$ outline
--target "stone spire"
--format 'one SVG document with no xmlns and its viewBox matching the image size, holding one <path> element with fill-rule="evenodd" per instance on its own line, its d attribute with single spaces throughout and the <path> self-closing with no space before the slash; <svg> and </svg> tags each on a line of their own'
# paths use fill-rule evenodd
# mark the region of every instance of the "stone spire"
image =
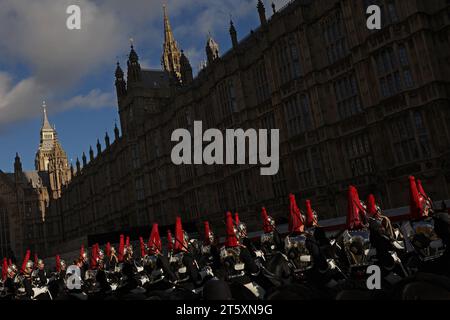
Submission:
<svg viewBox="0 0 450 320">
<path fill-rule="evenodd" d="M 43 119 L 42 130 L 53 130 L 48 120 L 47 112 L 46 107 L 47 109 L 46 102 L 44 101 L 42 106 L 43 110 Z"/>
<path fill-rule="evenodd" d="M 208 64 L 212 64 L 214 60 L 218 59 L 219 57 L 219 46 L 216 41 L 212 38 L 211 34 L 209 34 L 206 46 L 206 51 L 208 62 Z"/>
<path fill-rule="evenodd" d="M 258 2 L 257 7 L 260 19 L 261 25 L 265 25 L 267 24 L 267 20 L 266 15 L 264 4 L 262 0 L 258 0 Z"/>
<path fill-rule="evenodd" d="M 181 75 L 180 64 L 181 53 L 175 40 L 170 24 L 168 16 L 166 11 L 166 7 L 164 4 L 163 8 L 164 16 L 164 33 L 165 35 L 164 40 L 162 61 L 162 65 L 165 71 L 167 71 L 178 79 L 181 79 Z"/>
<path fill-rule="evenodd" d="M 238 45 L 237 32 L 235 28 L 234 24 L 232 20 L 230 20 L 230 26 L 229 31 L 231 38 L 233 48 L 236 48 Z"/>
</svg>

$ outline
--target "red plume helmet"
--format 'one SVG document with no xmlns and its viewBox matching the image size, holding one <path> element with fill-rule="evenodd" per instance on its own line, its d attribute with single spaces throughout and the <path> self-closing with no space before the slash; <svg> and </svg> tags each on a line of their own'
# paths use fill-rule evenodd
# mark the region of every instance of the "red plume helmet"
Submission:
<svg viewBox="0 0 450 320">
<path fill-rule="evenodd" d="M 97 267 L 98 251 L 98 244 L 94 244 L 92 247 L 91 252 L 91 256 L 90 267 L 91 269 L 95 269 Z"/>
<path fill-rule="evenodd" d="M 365 214 L 365 208 L 361 204 L 357 189 L 353 186 L 349 186 L 348 193 L 348 209 L 346 225 L 347 223 L 347 229 L 351 229 L 350 230 L 363 228 L 363 223 L 361 220 L 361 214 Z"/>
<path fill-rule="evenodd" d="M 428 201 L 430 205 L 432 205 L 432 201 L 431 199 L 426 193 L 422 185 L 422 183 L 420 179 L 417 179 L 416 182 L 419 193 L 423 196 L 426 201 Z"/>
<path fill-rule="evenodd" d="M 179 252 L 184 250 L 184 236 L 181 219 L 182 218 L 178 217 L 176 218 L 175 231 L 175 248 L 174 246 L 175 252 Z"/>
<path fill-rule="evenodd" d="M 2 280 L 5 281 L 7 277 L 8 272 L 7 268 L 8 270 L 8 262 L 6 257 L 3 258 L 2 271 Z"/>
<path fill-rule="evenodd" d="M 154 223 L 152 227 L 152 229 L 148 244 L 148 251 L 150 255 L 156 254 L 157 251 L 162 251 L 162 244 L 159 232 L 158 224 Z M 169 240 L 169 236 L 170 230 L 168 230 L 168 242 Z M 171 234 L 170 233 L 170 243 L 172 240 Z"/>
<path fill-rule="evenodd" d="M 211 234 L 210 226 L 208 221 L 204 221 L 204 244 L 206 245 L 210 245 L 212 244 L 210 240 L 210 232 Z"/>
<path fill-rule="evenodd" d="M 170 229 L 168 229 L 167 232 L 167 247 L 169 252 L 173 250 L 174 249 L 173 244 L 173 239 Z"/>
<path fill-rule="evenodd" d="M 296 202 L 295 196 L 292 194 L 289 195 L 290 205 L 289 227 L 289 232 L 292 233 L 300 233 L 304 231 L 303 217 L 302 216 L 300 210 L 297 205 Z"/>
<path fill-rule="evenodd" d="M 235 225 L 239 225 L 240 221 L 238 213 L 236 211 L 235 216 Z"/>
<path fill-rule="evenodd" d="M 27 250 L 22 264 L 21 272 L 24 273 L 25 271 L 27 262 L 30 260 L 31 253 L 30 250 Z"/>
<path fill-rule="evenodd" d="M 80 258 L 83 258 L 85 251 L 84 246 L 82 243 L 80 250 Z"/>
<path fill-rule="evenodd" d="M 239 246 L 233 223 L 233 219 L 232 214 L 231 212 L 227 212 L 226 219 L 226 239 L 225 246 L 228 247 L 235 247 Z"/>
<path fill-rule="evenodd" d="M 119 262 L 122 262 L 124 257 L 124 236 L 122 233 L 120 236 L 119 250 L 118 257 Z"/>
<path fill-rule="evenodd" d="M 56 271 L 59 273 L 61 270 L 61 263 L 60 256 L 58 255 L 56 255 Z"/>
<path fill-rule="evenodd" d="M 367 211 L 370 216 L 370 217 L 379 218 L 380 215 L 377 209 L 376 204 L 376 200 L 373 194 L 369 194 L 368 198 L 367 199 Z"/>
<path fill-rule="evenodd" d="M 264 233 L 270 233 L 273 231 L 273 227 L 270 222 L 269 220 L 269 216 L 268 215 L 265 207 L 262 207 L 262 211 L 263 225 Z"/>
<path fill-rule="evenodd" d="M 423 196 L 419 193 L 415 178 L 412 176 L 409 177 L 410 195 L 410 212 L 411 216 L 413 219 L 417 219 L 422 217 L 425 215 L 424 208 L 425 204 L 425 200 Z"/>
<path fill-rule="evenodd" d="M 107 242 L 105 249 L 105 253 L 107 257 L 110 257 L 111 255 L 111 246 L 110 242 Z"/>
<path fill-rule="evenodd" d="M 142 258 L 146 255 L 145 250 L 146 252 L 145 247 L 144 241 L 142 237 L 139 237 L 140 244 L 141 256 Z"/>
<path fill-rule="evenodd" d="M 306 226 L 309 227 L 317 226 L 317 219 L 314 215 L 311 204 L 311 202 L 310 200 L 306 200 Z"/>
</svg>

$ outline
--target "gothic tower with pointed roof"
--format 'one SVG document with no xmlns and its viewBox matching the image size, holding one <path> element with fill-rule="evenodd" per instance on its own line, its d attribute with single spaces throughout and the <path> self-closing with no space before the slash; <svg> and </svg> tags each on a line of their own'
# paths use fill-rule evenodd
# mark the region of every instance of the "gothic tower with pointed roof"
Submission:
<svg viewBox="0 0 450 320">
<path fill-rule="evenodd" d="M 173 76 L 179 80 L 181 79 L 181 70 L 180 63 L 181 53 L 175 40 L 170 24 L 168 16 L 166 10 L 166 6 L 163 6 L 164 16 L 164 33 L 165 35 L 164 40 L 162 61 L 162 65 L 165 71 L 169 72 Z"/>
<path fill-rule="evenodd" d="M 49 178 L 50 188 L 49 192 L 55 200 L 61 196 L 62 187 L 70 182 L 71 177 L 70 168 L 68 161 L 67 156 L 58 139 L 56 130 L 49 123 L 45 101 L 43 104 L 43 118 L 42 127 L 40 133 L 40 143 L 35 160 L 35 167 L 38 172 L 46 172 Z"/>
</svg>

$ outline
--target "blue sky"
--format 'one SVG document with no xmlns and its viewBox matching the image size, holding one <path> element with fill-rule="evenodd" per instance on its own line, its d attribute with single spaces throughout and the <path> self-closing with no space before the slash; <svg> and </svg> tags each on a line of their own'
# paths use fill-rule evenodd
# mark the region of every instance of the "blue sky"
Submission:
<svg viewBox="0 0 450 320">
<path fill-rule="evenodd" d="M 202 60 L 206 59 L 204 49 L 209 31 L 219 44 L 221 54 L 231 47 L 228 31 L 230 14 L 233 18 L 240 39 L 260 25 L 255 0 L 102 0 L 1 0 L 0 5 L 0 149 L 0 171 L 12 172 L 15 152 L 19 152 L 25 170 L 33 170 L 35 154 L 39 144 L 39 132 L 41 124 L 41 106 L 44 99 L 47 103 L 50 122 L 56 126 L 59 138 L 70 159 L 74 162 L 91 144 L 94 148 L 98 137 L 103 145 L 106 130 L 112 138 L 114 123 L 118 118 L 114 82 L 115 63 L 118 59 L 124 67 L 129 51 L 129 38 L 133 37 L 143 68 L 160 68 L 163 37 L 162 4 L 167 3 L 171 25 L 179 45 L 186 52 L 195 72 Z M 72 4 L 80 5 L 82 15 L 82 30 L 69 31 L 65 26 L 67 17 L 66 8 Z M 271 1 L 265 0 L 267 16 L 272 15 Z M 274 1 L 278 8 L 289 0 Z"/>
</svg>

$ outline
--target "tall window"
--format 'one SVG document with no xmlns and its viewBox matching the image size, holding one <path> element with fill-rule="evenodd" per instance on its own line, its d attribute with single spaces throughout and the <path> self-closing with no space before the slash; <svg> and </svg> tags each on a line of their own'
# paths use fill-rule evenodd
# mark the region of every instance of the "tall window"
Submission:
<svg viewBox="0 0 450 320">
<path fill-rule="evenodd" d="M 139 202 L 140 201 L 145 199 L 145 195 L 144 182 L 142 175 L 141 177 L 136 178 L 135 182 L 136 198 Z"/>
<path fill-rule="evenodd" d="M 375 57 L 376 64 L 380 87 L 382 97 L 389 97 L 400 92 L 405 88 L 410 88 L 414 86 L 414 81 L 412 76 L 407 48 L 403 44 L 397 45 L 396 52 L 395 52 L 393 47 L 388 47 L 379 52 Z"/>
<path fill-rule="evenodd" d="M 371 152 L 369 138 L 367 134 L 359 134 L 348 139 L 345 143 L 345 152 L 352 172 L 352 176 L 355 177 L 363 175 L 368 174 L 374 171 L 373 158 Z"/>
<path fill-rule="evenodd" d="M 226 116 L 232 113 L 237 112 L 237 101 L 236 96 L 235 85 L 233 79 L 229 79 L 222 82 L 218 87 L 218 92 L 219 104 L 221 107 L 222 115 Z"/>
<path fill-rule="evenodd" d="M 346 37 L 345 27 L 340 12 L 336 12 L 328 17 L 323 26 L 323 31 L 326 47 L 328 59 L 329 63 L 332 64 L 348 55 L 349 53 Z"/>
<path fill-rule="evenodd" d="M 356 79 L 354 74 L 352 74 L 339 79 L 334 83 L 334 87 L 337 103 L 337 107 L 339 115 L 341 120 L 362 112 L 359 91 Z"/>
<path fill-rule="evenodd" d="M 136 169 L 140 168 L 140 161 L 139 150 L 138 145 L 134 144 L 136 145 L 132 145 L 131 149 L 132 153 L 132 164 L 134 169 Z"/>
<path fill-rule="evenodd" d="M 259 104 L 270 98 L 269 86 L 264 62 L 260 62 L 255 68 L 253 72 L 253 77 L 255 82 L 256 92 L 257 103 Z"/>
<path fill-rule="evenodd" d="M 312 120 L 309 101 L 308 96 L 303 94 L 297 94 L 287 100 L 284 105 L 285 109 L 285 113 L 289 134 L 290 137 L 292 137 L 312 129 Z"/>
<path fill-rule="evenodd" d="M 236 207 L 240 207 L 244 205 L 246 202 L 246 192 L 243 179 L 241 172 L 233 177 L 234 187 L 234 195 L 235 199 Z"/>
<path fill-rule="evenodd" d="M 287 195 L 287 187 L 285 174 L 283 165 L 280 161 L 280 165 L 278 173 L 275 175 L 271 176 L 273 189 L 275 198 L 285 198 Z"/>
<path fill-rule="evenodd" d="M 294 79 L 299 78 L 302 74 L 300 58 L 300 53 L 298 45 L 295 36 L 292 34 L 279 40 L 278 44 L 275 47 L 275 55 L 278 67 L 279 78 L 282 85 Z"/>
<path fill-rule="evenodd" d="M 394 150 L 398 164 L 407 163 L 416 160 L 420 159 L 420 154 L 415 135 L 415 131 L 409 114 L 399 117 L 391 121 L 391 137 Z"/>
<path fill-rule="evenodd" d="M 295 162 L 297 174 L 298 181 L 301 189 L 306 189 L 323 183 L 322 162 L 321 158 L 320 153 L 315 147 L 310 149 L 304 150 L 295 156 Z"/>
</svg>

